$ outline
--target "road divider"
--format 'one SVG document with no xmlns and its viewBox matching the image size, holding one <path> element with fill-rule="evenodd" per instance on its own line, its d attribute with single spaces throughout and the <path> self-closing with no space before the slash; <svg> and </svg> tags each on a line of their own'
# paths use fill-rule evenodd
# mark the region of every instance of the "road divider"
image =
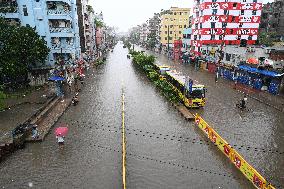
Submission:
<svg viewBox="0 0 284 189">
<path fill-rule="evenodd" d="M 122 178 L 123 184 L 122 188 L 125 189 L 126 189 L 126 144 L 125 127 L 125 96 L 123 88 L 122 89 Z"/>
<path fill-rule="evenodd" d="M 275 189 L 275 187 L 274 187 L 249 164 L 234 148 L 230 146 L 228 142 L 227 142 L 211 127 L 205 121 L 202 117 L 197 114 L 195 116 L 195 123 L 203 132 L 210 140 L 213 143 L 223 152 L 226 156 L 242 173 L 250 182 L 252 182 L 255 187 L 259 189 Z"/>
</svg>

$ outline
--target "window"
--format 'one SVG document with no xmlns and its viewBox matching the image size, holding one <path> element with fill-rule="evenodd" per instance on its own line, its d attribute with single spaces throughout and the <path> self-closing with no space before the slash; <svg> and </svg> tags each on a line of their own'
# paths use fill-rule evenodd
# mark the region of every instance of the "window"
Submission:
<svg viewBox="0 0 284 189">
<path fill-rule="evenodd" d="M 179 31 L 179 35 L 180 34 L 183 32 Z"/>
<path fill-rule="evenodd" d="M 200 27 L 202 30 L 202 23 L 200 23 Z"/>
<path fill-rule="evenodd" d="M 23 5 L 23 8 L 24 16 L 28 16 L 28 13 L 26 5 Z"/>
<path fill-rule="evenodd" d="M 186 28 L 186 25 L 184 25 L 184 28 Z"/>
<path fill-rule="evenodd" d="M 215 40 L 215 35 L 211 35 L 211 39 L 209 40 Z"/>
<path fill-rule="evenodd" d="M 169 32 L 165 31 L 165 35 L 166 34 Z"/>
<path fill-rule="evenodd" d="M 170 25 L 170 28 L 173 28 L 173 25 Z"/>
<path fill-rule="evenodd" d="M 172 34 L 172 31 L 170 31 L 170 34 Z"/>
<path fill-rule="evenodd" d="M 167 25 L 165 25 L 165 28 L 167 28 Z"/>
<path fill-rule="evenodd" d="M 233 7 L 237 7 L 237 3 L 233 3 Z"/>
<path fill-rule="evenodd" d="M 167 37 L 165 37 L 165 40 L 167 40 Z"/>
<path fill-rule="evenodd" d="M 182 12 L 180 12 L 180 15 L 182 15 Z"/>
<path fill-rule="evenodd" d="M 244 10 L 241 10 L 241 15 L 244 15 Z"/>
<path fill-rule="evenodd" d="M 176 12 L 174 12 L 174 15 L 176 15 Z"/>
<path fill-rule="evenodd" d="M 253 10 L 252 13 L 252 15 L 256 15 L 256 10 Z"/>
<path fill-rule="evenodd" d="M 179 25 L 179 28 L 183 28 L 183 26 L 181 25 Z"/>
<path fill-rule="evenodd" d="M 211 22 L 211 28 L 215 28 L 215 22 Z"/>
<path fill-rule="evenodd" d="M 253 3 L 257 3 L 257 0 L 253 0 Z"/>
</svg>

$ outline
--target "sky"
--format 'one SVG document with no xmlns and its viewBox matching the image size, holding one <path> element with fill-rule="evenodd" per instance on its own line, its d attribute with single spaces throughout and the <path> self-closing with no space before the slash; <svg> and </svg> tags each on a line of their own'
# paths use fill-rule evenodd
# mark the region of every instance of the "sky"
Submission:
<svg viewBox="0 0 284 189">
<path fill-rule="evenodd" d="M 117 27 L 120 32 L 127 32 L 130 28 L 143 23 L 149 18 L 153 16 L 154 13 L 158 13 L 162 9 L 169 9 L 171 6 L 183 8 L 192 8 L 193 4 L 193 0 L 92 0 L 91 4 L 93 5 L 95 12 L 99 13 L 102 11 L 104 16 L 104 20 L 107 25 Z M 263 0 L 264 3 L 270 2 L 273 0 Z"/>
</svg>

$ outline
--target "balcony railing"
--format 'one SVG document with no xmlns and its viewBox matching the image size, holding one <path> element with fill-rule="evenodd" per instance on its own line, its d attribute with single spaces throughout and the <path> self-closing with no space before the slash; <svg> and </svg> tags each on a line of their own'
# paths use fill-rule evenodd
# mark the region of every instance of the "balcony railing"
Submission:
<svg viewBox="0 0 284 189">
<path fill-rule="evenodd" d="M 18 6 L 16 2 L 0 2 L 0 13 L 5 13 L 3 14 L 8 13 L 16 13 L 18 10 Z"/>
<path fill-rule="evenodd" d="M 50 27 L 50 32 L 53 33 L 63 32 L 64 33 L 72 33 L 72 28 L 60 27 L 52 27 L 51 29 Z"/>
<path fill-rule="evenodd" d="M 51 9 L 47 11 L 47 14 L 50 15 L 70 15 L 71 11 L 67 10 L 56 10 L 58 9 L 55 10 Z"/>
<path fill-rule="evenodd" d="M 51 49 L 56 49 L 54 50 L 58 49 L 62 49 L 60 48 L 65 49 L 69 49 L 73 47 L 73 43 L 68 44 L 64 44 L 59 43 L 55 44 L 52 44 Z"/>
</svg>

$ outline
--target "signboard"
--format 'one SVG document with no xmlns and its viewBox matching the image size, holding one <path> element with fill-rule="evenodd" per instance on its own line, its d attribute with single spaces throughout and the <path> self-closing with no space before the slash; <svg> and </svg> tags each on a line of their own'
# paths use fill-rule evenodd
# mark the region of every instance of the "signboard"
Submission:
<svg viewBox="0 0 284 189">
<path fill-rule="evenodd" d="M 264 177 L 263 177 L 247 162 L 244 159 L 240 154 L 225 141 L 215 130 L 211 127 L 198 115 L 196 115 L 195 118 L 195 123 L 204 133 L 210 140 L 213 143 L 225 154 L 227 158 L 229 158 L 232 163 L 236 166 L 236 168 L 240 170 L 247 179 L 251 181 L 256 188 L 263 189 L 275 189 L 271 184 L 266 181 Z"/>
</svg>

